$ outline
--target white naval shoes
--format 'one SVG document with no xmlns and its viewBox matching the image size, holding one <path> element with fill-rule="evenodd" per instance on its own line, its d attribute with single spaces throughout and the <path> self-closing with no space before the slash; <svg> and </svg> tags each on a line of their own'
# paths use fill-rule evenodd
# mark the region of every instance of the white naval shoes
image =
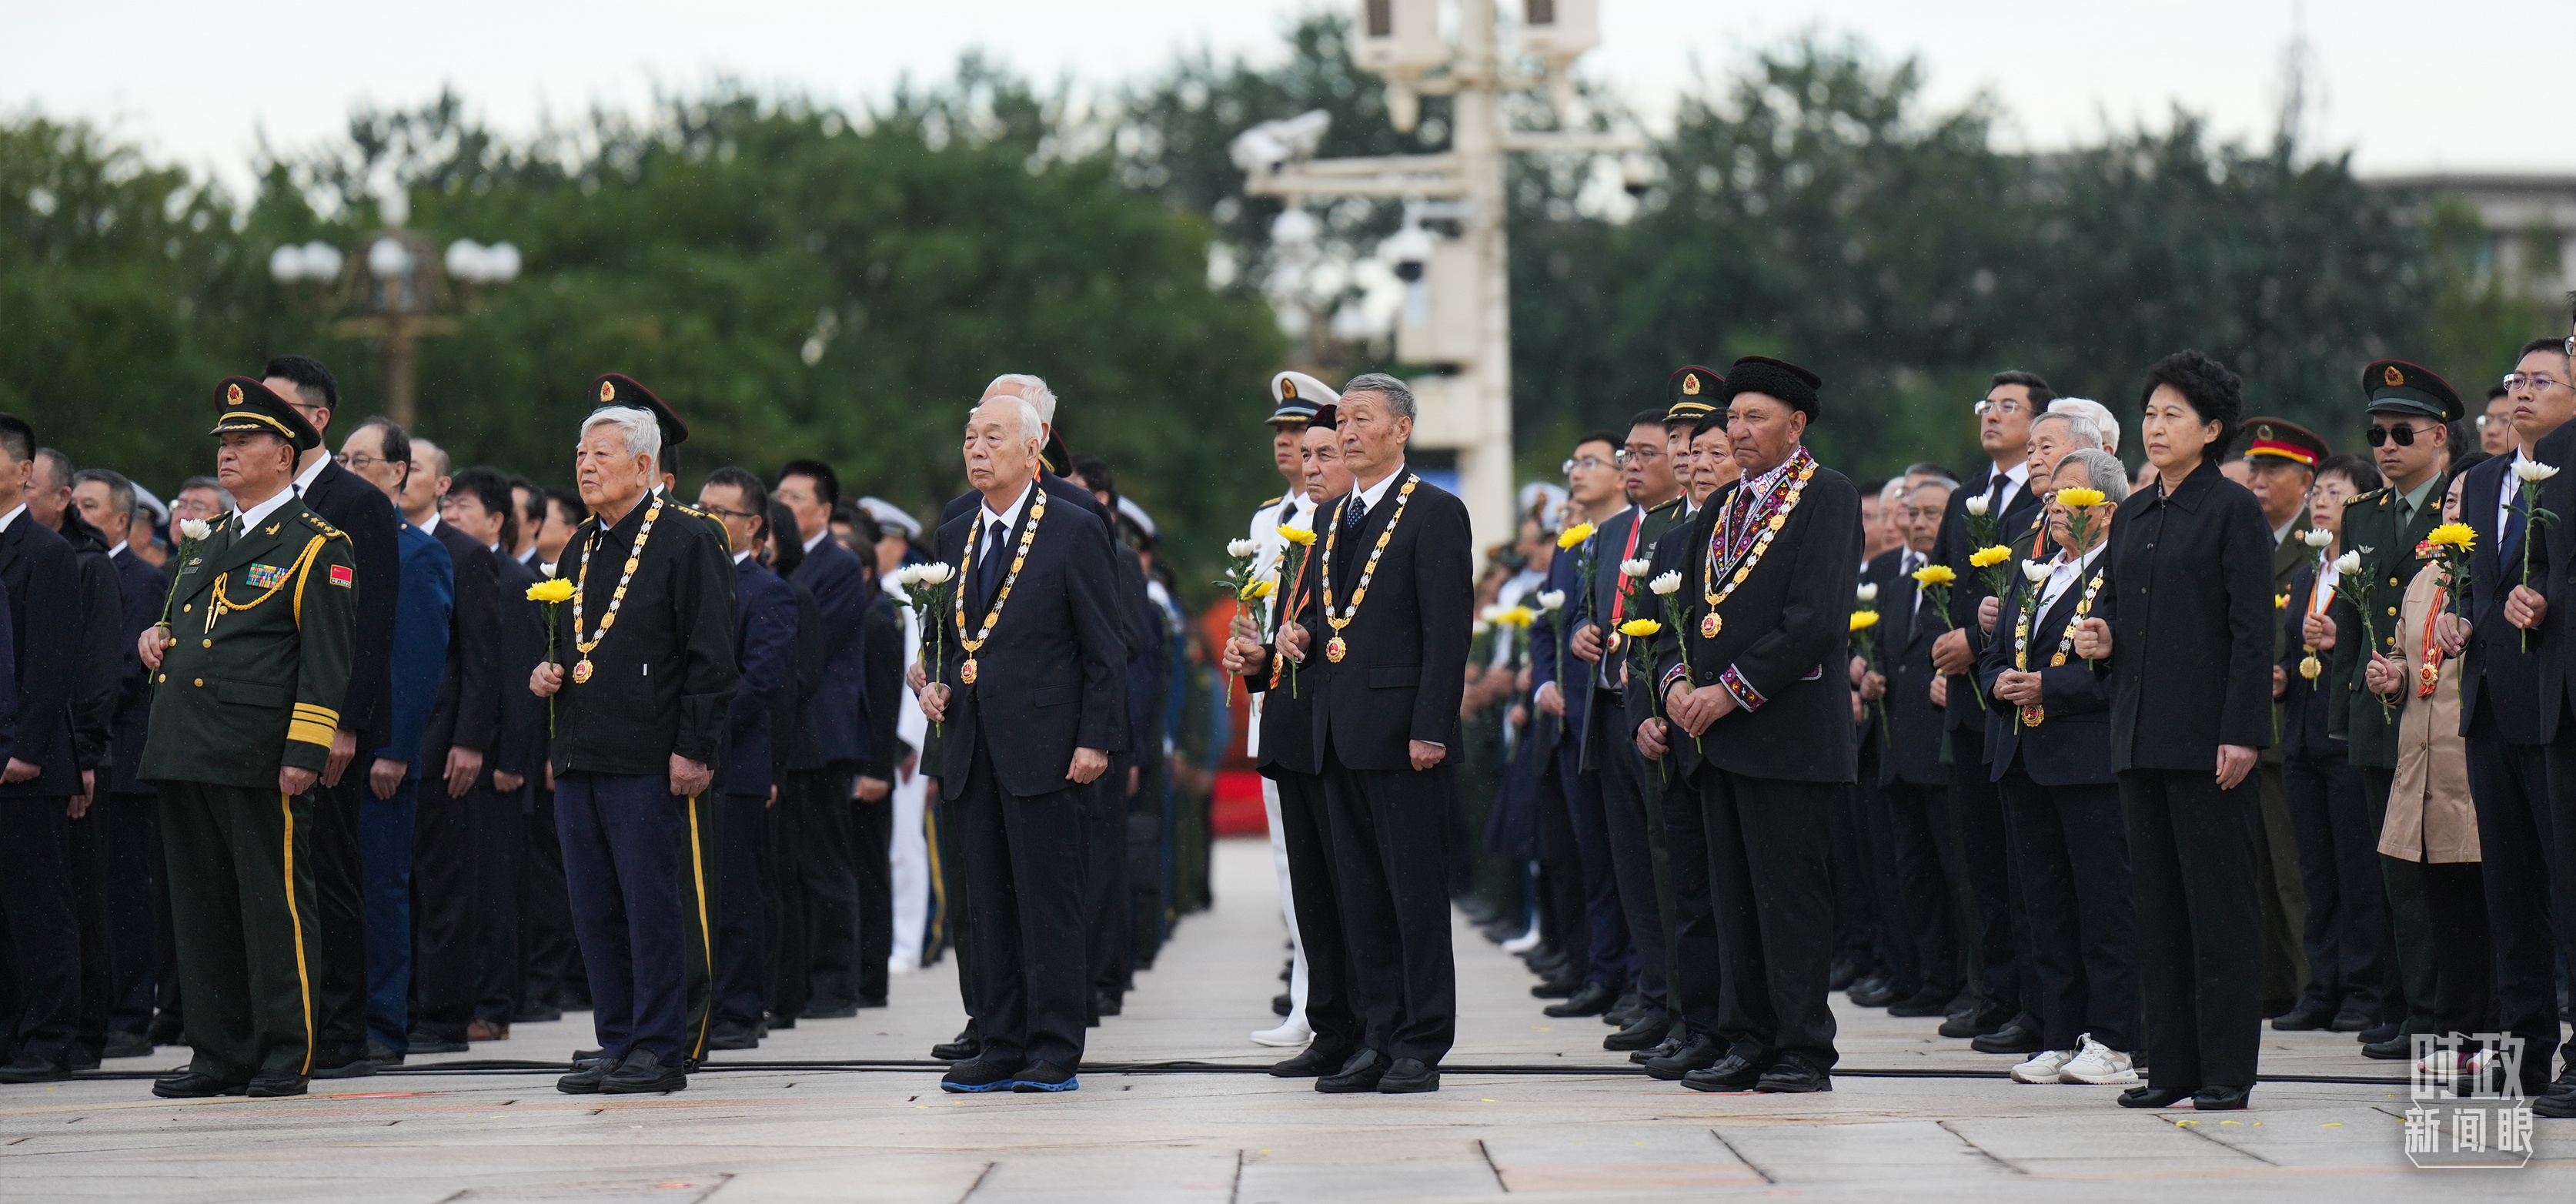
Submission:
<svg viewBox="0 0 2576 1204">
<path fill-rule="evenodd" d="M 1300 1017 L 1293 1017 L 1273 1029 L 1256 1031 L 1250 1034 L 1250 1040 L 1257 1044 L 1271 1047 L 1288 1048 L 1306 1045 L 1312 1040 L 1313 1033 L 1309 1025 Z"/>
<path fill-rule="evenodd" d="M 1502 943 L 1500 947 L 1506 953 L 1516 955 L 1537 947 L 1542 941 L 1544 934 L 1538 925 L 1534 924 L 1523 935 Z"/>
<path fill-rule="evenodd" d="M 2051 1084 L 2060 1082 L 2060 1071 L 2077 1057 L 2076 1050 L 2041 1050 L 2027 1060 L 2013 1067 L 2009 1073 L 2014 1081 L 2026 1084 Z"/>
<path fill-rule="evenodd" d="M 2081 1037 L 2082 1047 L 2075 1057 L 2064 1065 L 2059 1076 L 2061 1082 L 2102 1085 L 2120 1085 L 2135 1084 L 2141 1081 L 2128 1053 L 2111 1049 L 2092 1038 L 2089 1033 Z"/>
</svg>

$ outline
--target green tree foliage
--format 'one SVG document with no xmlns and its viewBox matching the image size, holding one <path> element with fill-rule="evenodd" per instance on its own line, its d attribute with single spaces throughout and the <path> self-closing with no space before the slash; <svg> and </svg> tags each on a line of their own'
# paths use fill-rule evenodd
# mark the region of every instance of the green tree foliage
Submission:
<svg viewBox="0 0 2576 1204">
<path fill-rule="evenodd" d="M 2524 233 L 2524 245 L 2549 252 L 2541 261 L 2517 264 L 2518 270 L 2501 270 L 2495 259 L 2495 240 L 2472 205 L 2456 197 L 2437 197 L 2427 203 L 2423 222 L 2435 285 L 2432 299 L 2433 357 L 2427 363 L 2457 387 L 2473 413 L 2482 413 L 2486 388 L 2514 366 L 2516 349 L 2533 337 L 2557 334 L 2567 313 L 2535 285 L 2558 278 L 2557 234 L 2546 227 Z"/>
</svg>

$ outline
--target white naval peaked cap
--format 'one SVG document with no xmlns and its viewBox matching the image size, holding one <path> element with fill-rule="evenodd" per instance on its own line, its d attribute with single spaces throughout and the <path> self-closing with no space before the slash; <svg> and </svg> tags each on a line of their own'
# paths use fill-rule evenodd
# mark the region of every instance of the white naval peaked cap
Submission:
<svg viewBox="0 0 2576 1204">
<path fill-rule="evenodd" d="M 1337 391 L 1311 375 L 1291 370 L 1276 373 L 1269 384 L 1275 407 L 1274 413 L 1267 421 L 1274 425 L 1285 421 L 1311 422 L 1322 406 L 1337 404 L 1340 395 Z"/>
</svg>

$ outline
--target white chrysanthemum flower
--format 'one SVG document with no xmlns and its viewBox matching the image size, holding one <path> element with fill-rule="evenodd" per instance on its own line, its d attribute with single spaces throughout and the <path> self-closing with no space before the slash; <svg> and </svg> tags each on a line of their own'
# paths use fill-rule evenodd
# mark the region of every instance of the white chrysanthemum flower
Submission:
<svg viewBox="0 0 2576 1204">
<path fill-rule="evenodd" d="M 2311 529 L 2303 534 L 2302 539 L 2309 548 L 2321 549 L 2333 542 L 2334 533 L 2321 529 Z"/>
<path fill-rule="evenodd" d="M 1537 593 L 1536 599 L 1542 611 L 1555 611 L 1562 607 L 1566 599 L 1565 590 L 1545 590 Z"/>
<path fill-rule="evenodd" d="M 1229 556 L 1239 558 L 1248 556 L 1254 553 L 1259 546 L 1256 541 L 1249 539 L 1236 539 L 1228 543 L 1227 552 Z"/>
<path fill-rule="evenodd" d="M 2028 582 L 2035 584 L 2044 582 L 2050 573 L 2050 564 L 2033 558 L 2022 563 L 2022 572 Z"/>
<path fill-rule="evenodd" d="M 2347 576 L 2361 572 L 2361 557 L 2359 551 L 2347 551 L 2335 560 L 2332 567 L 2335 574 Z"/>
<path fill-rule="evenodd" d="M 1621 573 L 1631 578 L 1644 578 L 1651 570 L 1651 561 L 1639 558 L 1624 560 L 1621 565 Z"/>
<path fill-rule="evenodd" d="M 180 527 L 183 538 L 194 541 L 203 541 L 212 535 L 212 525 L 201 519 L 182 520 Z"/>
<path fill-rule="evenodd" d="M 2558 466 L 2532 461 L 2517 460 L 2512 466 L 2517 477 L 2522 481 L 2535 483 L 2545 481 L 2552 478 L 2561 471 Z"/>
<path fill-rule="evenodd" d="M 1978 517 L 1983 517 L 1988 514 L 1990 506 L 1989 498 L 1981 495 L 1966 498 L 1964 505 L 1968 514 Z"/>
<path fill-rule="evenodd" d="M 1659 596 L 1667 596 L 1678 592 L 1681 586 L 1681 574 L 1677 571 L 1669 571 L 1654 578 L 1649 585 L 1650 591 Z"/>
<path fill-rule="evenodd" d="M 944 562 L 932 562 L 916 566 L 918 570 L 917 579 L 918 584 L 933 585 L 945 584 L 955 576 L 956 570 L 954 566 Z"/>
<path fill-rule="evenodd" d="M 1879 586 L 1875 583 L 1863 582 L 1856 588 L 1856 600 L 1864 604 L 1876 602 L 1879 592 Z"/>
</svg>

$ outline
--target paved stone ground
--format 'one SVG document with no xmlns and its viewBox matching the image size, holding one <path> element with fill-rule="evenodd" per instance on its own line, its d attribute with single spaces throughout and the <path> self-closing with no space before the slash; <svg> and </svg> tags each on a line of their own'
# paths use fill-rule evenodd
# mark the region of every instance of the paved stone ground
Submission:
<svg viewBox="0 0 2576 1204">
<path fill-rule="evenodd" d="M 585 1015 L 372 1079 L 316 1084 L 321 1094 L 293 1101 L 160 1102 L 140 1079 L 92 1079 L 41 1087 L 0 1087 L 0 1200 L 443 1202 L 516 1200 L 1058 1202 L 1453 1201 L 1523 1194 L 1561 1200 L 1692 1201 L 1781 1196 L 1880 1201 L 2203 1198 L 2355 1201 L 2462 1197 L 2567 1201 L 2576 1190 L 2576 1125 L 2539 1121 L 2540 1157 L 2522 1171 L 2416 1172 L 2402 1156 L 2402 1083 L 2267 1083 L 2233 1120 L 2118 1110 L 2109 1088 L 2015 1086 L 1999 1074 L 2009 1062 L 1930 1035 L 1931 1023 L 1847 1013 L 1836 1092 L 1815 1096 L 1701 1095 L 1627 1073 L 1623 1057 L 1599 1050 L 1600 1024 L 1540 1017 L 1520 966 L 1462 924 L 1458 940 L 1463 1016 L 1453 1066 L 1563 1066 L 1552 1074 L 1449 1074 L 1437 1095 L 1333 1097 L 1254 1073 L 1086 1073 L 1078 1095 L 951 1097 L 936 1091 L 936 1069 L 751 1069 L 700 1073 L 685 1093 L 650 1098 L 561 1096 L 550 1072 L 436 1072 L 438 1063 L 562 1057 L 589 1038 Z M 1203 1061 L 1254 1067 L 1274 1058 L 1243 1039 L 1266 1025 L 1281 945 L 1265 845 L 1234 841 L 1219 851 L 1220 908 L 1189 920 L 1120 1016 L 1093 1033 L 1095 1062 Z M 892 1007 L 781 1033 L 739 1061 L 916 1061 L 958 1024 L 953 978 L 945 967 L 895 980 Z M 2397 1078 L 2392 1066 L 2362 1061 L 2345 1035 L 2266 1034 L 2267 1074 Z"/>
</svg>

